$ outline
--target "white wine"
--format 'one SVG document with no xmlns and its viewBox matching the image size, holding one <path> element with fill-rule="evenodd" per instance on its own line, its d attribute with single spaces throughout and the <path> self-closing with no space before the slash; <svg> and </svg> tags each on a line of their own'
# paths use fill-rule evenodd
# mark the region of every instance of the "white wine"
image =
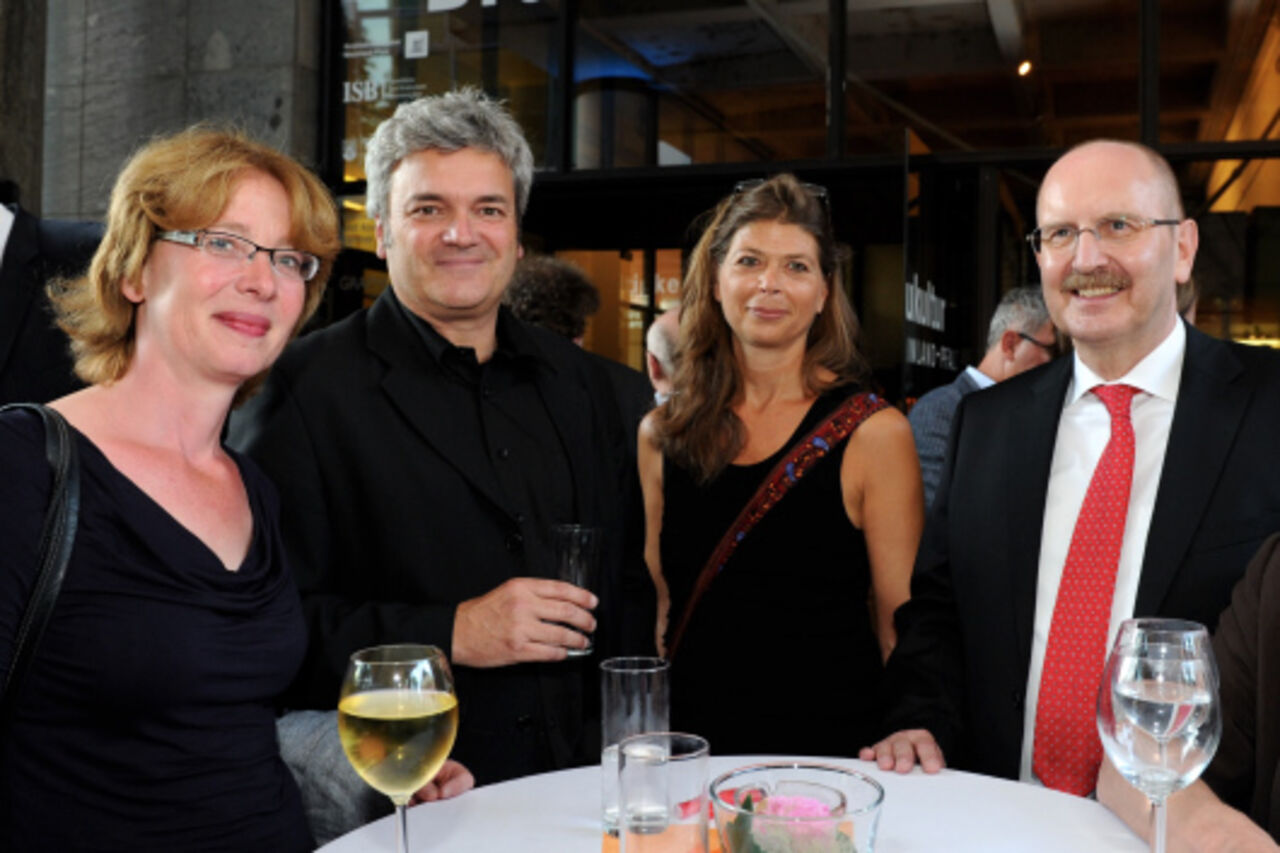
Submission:
<svg viewBox="0 0 1280 853">
<path fill-rule="evenodd" d="M 338 708 L 338 726 L 343 747 L 354 768 L 366 782 L 398 803 L 404 803 L 416 791 L 432 779 L 446 760 L 456 737 L 458 722 L 457 699 L 449 692 L 404 690 L 392 688 L 351 694 L 341 699 Z"/>
</svg>

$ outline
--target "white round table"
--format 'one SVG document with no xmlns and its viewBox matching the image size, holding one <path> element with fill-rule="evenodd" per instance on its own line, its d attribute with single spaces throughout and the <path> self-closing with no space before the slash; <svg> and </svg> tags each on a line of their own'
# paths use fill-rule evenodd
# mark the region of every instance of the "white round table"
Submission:
<svg viewBox="0 0 1280 853">
<path fill-rule="evenodd" d="M 1097 802 L 1021 783 L 950 770 L 928 776 L 918 769 L 907 775 L 882 772 L 869 763 L 852 759 L 798 759 L 836 764 L 865 772 L 879 780 L 886 791 L 875 853 L 979 853 L 1144 853 L 1149 848 L 1106 808 Z M 519 850 L 523 853 L 600 853 L 602 838 L 600 815 L 600 769 L 598 765 L 532 776 L 479 788 L 451 800 L 417 806 L 409 810 L 409 834 L 413 853 L 490 853 Z M 358 829 L 320 848 L 323 853 L 373 853 L 394 850 L 394 827 L 390 816 Z M 712 756 L 711 778 L 730 769 L 778 757 Z"/>
</svg>

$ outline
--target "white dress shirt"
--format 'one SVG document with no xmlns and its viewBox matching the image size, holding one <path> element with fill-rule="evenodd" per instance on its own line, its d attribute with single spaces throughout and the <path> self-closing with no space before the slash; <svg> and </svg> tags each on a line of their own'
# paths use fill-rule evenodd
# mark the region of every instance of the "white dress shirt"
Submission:
<svg viewBox="0 0 1280 853">
<path fill-rule="evenodd" d="M 978 390 L 986 389 L 996 384 L 995 380 L 985 374 L 974 366 L 967 366 L 965 372 L 971 380 L 977 384 Z"/>
<path fill-rule="evenodd" d="M 1021 781 L 1038 781 L 1032 771 L 1033 746 L 1039 689 L 1056 598 L 1073 532 L 1092 474 L 1110 437 L 1111 420 L 1104 403 L 1089 391 L 1098 384 L 1126 384 L 1139 389 L 1132 402 L 1131 419 L 1136 443 L 1133 476 L 1108 629 L 1108 650 L 1121 622 L 1133 614 L 1148 534 L 1179 388 L 1186 345 L 1186 331 L 1180 320 L 1171 333 L 1127 374 L 1112 383 L 1106 383 L 1074 356 L 1074 371 L 1059 422 L 1046 496 L 1039 561 L 1030 663 L 1027 685 L 1020 776 Z"/>
<path fill-rule="evenodd" d="M 9 236 L 15 221 L 15 215 L 4 205 L 0 203 L 0 263 L 2 263 Z"/>
</svg>

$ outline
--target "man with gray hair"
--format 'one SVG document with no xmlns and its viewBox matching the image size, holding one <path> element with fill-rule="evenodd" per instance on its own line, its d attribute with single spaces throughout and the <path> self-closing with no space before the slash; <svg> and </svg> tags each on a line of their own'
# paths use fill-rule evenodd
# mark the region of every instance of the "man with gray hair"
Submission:
<svg viewBox="0 0 1280 853">
<path fill-rule="evenodd" d="M 642 598 L 622 612 L 624 532 L 635 528 L 627 483 L 634 483 L 621 421 L 606 374 L 571 341 L 519 321 L 500 303 L 519 256 L 519 222 L 529 199 L 533 164 L 527 141 L 509 112 L 477 90 L 466 89 L 405 103 L 377 129 L 366 150 L 367 206 L 376 226 L 377 254 L 386 260 L 391 285 L 371 307 L 296 342 L 277 363 L 262 393 L 232 425 L 232 440 L 260 463 L 280 488 L 284 534 L 309 620 L 312 641 L 299 690 L 313 707 L 333 707 L 349 654 L 359 648 L 388 643 L 429 643 L 443 648 L 452 663 L 462 710 L 454 756 L 468 766 L 481 784 L 599 759 L 599 727 L 588 724 L 599 696 L 596 659 L 570 656 L 594 637 L 598 655 L 644 652 L 652 621 L 644 615 L 645 570 L 636 560 L 630 581 Z M 604 550 L 598 585 L 591 591 L 554 579 L 551 528 L 568 521 L 602 528 Z"/>
<path fill-rule="evenodd" d="M 675 369 L 675 358 L 680 312 L 679 306 L 665 311 L 652 322 L 646 334 L 646 366 L 651 385 L 653 386 L 655 404 L 660 405 L 665 402 L 672 392 Z"/>
<path fill-rule="evenodd" d="M 948 440 L 954 415 L 962 399 L 971 392 L 985 388 L 1049 361 L 1058 353 L 1054 331 L 1041 290 L 1037 287 L 1022 287 L 1009 290 L 1000 301 L 990 321 L 984 356 L 977 366 L 969 366 L 951 383 L 934 389 L 921 396 L 909 413 L 924 482 L 926 507 L 931 505 L 943 471 Z"/>
</svg>

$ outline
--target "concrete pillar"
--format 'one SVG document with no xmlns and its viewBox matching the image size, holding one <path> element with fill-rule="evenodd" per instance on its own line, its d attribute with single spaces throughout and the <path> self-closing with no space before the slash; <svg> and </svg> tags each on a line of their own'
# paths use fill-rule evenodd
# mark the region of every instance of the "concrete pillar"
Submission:
<svg viewBox="0 0 1280 853">
<path fill-rule="evenodd" d="M 316 162 L 321 131 L 317 125 L 320 91 L 321 0 L 218 0 L 47 0 L 42 197 L 45 216 L 68 218 L 102 218 L 116 173 L 131 152 L 154 135 L 175 131 L 198 121 L 230 123 L 312 165 Z"/>
<path fill-rule="evenodd" d="M 23 207 L 36 213 L 40 212 L 43 93 L 43 45 L 45 38 L 45 0 L 15 0 L 15 2 L 0 2 L 0 179 L 13 180 L 18 186 Z"/>
</svg>

